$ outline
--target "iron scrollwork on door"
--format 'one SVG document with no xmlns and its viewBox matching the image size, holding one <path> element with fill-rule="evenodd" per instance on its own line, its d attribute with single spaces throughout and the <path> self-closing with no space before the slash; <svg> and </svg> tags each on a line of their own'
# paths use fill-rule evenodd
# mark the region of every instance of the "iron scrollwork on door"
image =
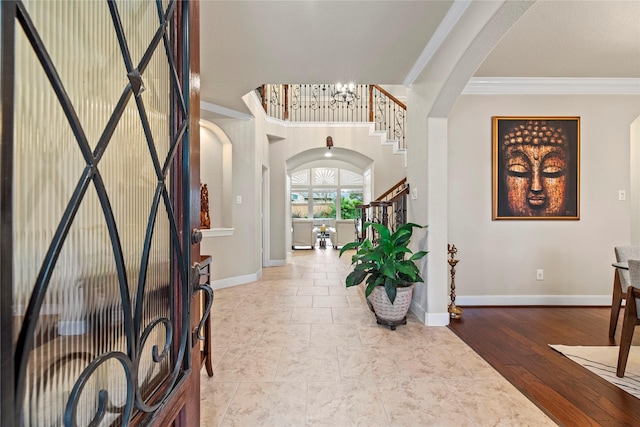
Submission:
<svg viewBox="0 0 640 427">
<path fill-rule="evenodd" d="M 190 369 L 190 312 L 189 227 L 175 217 L 178 209 L 189 219 L 188 203 L 176 207 L 175 189 L 189 177 L 187 161 L 175 169 L 177 153 L 188 153 L 189 87 L 188 70 L 188 37 L 173 30 L 188 27 L 189 1 L 132 2 L 109 0 L 103 3 L 75 2 L 14 1 L 16 21 L 23 31 L 16 30 L 17 56 L 15 63 L 16 105 L 5 105 L 16 110 L 16 136 L 13 142 L 16 193 L 13 231 L 14 258 L 35 270 L 32 280 L 28 268 L 16 269 L 13 299 L 14 321 L 19 332 L 15 342 L 14 399 L 15 425 L 129 424 L 134 416 L 155 413 L 165 404 Z M 45 195 L 55 207 L 38 206 L 50 227 L 32 231 L 30 200 L 17 174 L 26 167 L 30 144 L 47 146 L 49 162 L 38 168 L 34 161 L 30 175 L 43 176 L 60 186 L 56 197 Z M 66 39 L 52 35 L 47 19 L 87 31 L 88 36 L 76 35 L 75 45 L 96 55 L 60 63 L 61 59 L 81 57 L 80 52 L 65 50 Z M 33 117 L 41 103 L 28 102 L 40 96 L 51 98 L 41 104 L 52 106 L 50 116 L 52 130 L 41 131 Z M 30 87 L 31 80 L 49 85 L 42 94 Z M 179 71 L 173 53 L 176 45 L 182 46 Z M 136 20 L 145 21 L 145 28 L 136 28 Z M 106 39 L 114 41 L 113 46 L 106 46 Z M 133 178 L 123 178 L 125 169 Z M 99 69 L 103 62 L 112 64 Z"/>
</svg>

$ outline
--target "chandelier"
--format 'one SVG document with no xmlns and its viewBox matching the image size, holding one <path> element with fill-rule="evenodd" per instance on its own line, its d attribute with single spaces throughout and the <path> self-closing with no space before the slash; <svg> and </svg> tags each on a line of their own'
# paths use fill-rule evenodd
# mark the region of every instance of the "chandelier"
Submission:
<svg viewBox="0 0 640 427">
<path fill-rule="evenodd" d="M 335 86 L 334 100 L 338 101 L 350 103 L 354 101 L 354 100 L 358 98 L 355 91 L 356 86 L 352 83 L 348 84 L 344 84 L 337 83 Z"/>
</svg>

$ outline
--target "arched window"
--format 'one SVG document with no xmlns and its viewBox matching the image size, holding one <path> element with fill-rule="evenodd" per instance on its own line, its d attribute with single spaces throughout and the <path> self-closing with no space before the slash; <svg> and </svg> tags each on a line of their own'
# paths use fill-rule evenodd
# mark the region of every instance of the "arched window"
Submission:
<svg viewBox="0 0 640 427">
<path fill-rule="evenodd" d="M 363 173 L 343 168 L 331 167 L 302 167 L 291 172 L 291 214 L 293 218 L 311 218 L 350 219 L 355 218 L 355 205 L 363 203 Z"/>
</svg>

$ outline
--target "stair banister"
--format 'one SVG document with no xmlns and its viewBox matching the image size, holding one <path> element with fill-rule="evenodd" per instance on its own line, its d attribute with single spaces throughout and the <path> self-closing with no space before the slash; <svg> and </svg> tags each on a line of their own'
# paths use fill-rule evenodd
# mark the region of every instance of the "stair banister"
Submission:
<svg viewBox="0 0 640 427">
<path fill-rule="evenodd" d="M 403 109 L 406 110 L 407 108 L 405 104 L 400 101 L 395 97 L 392 95 L 387 91 L 378 85 L 374 84 L 375 85 L 369 85 L 373 87 L 374 87 Z M 370 88 L 371 93 L 373 89 L 374 88 Z"/>
<path fill-rule="evenodd" d="M 380 201 L 383 200 L 390 194 L 401 191 L 405 186 L 407 180 L 406 176 L 398 182 L 376 199 Z"/>
<path fill-rule="evenodd" d="M 366 205 L 356 205 L 355 207 L 359 214 L 359 218 L 356 219 L 363 231 L 359 238 L 363 240 L 367 237 L 367 230 L 364 230 L 364 223 L 369 222 L 380 223 L 388 227 L 393 230 L 406 223 L 407 201 L 407 197 L 410 191 L 410 187 L 405 177 L 397 183 L 375 200 Z M 375 238 L 375 234 L 373 230 L 368 231 L 374 234 L 368 237 Z M 390 217 L 389 206 L 392 210 Z"/>
</svg>

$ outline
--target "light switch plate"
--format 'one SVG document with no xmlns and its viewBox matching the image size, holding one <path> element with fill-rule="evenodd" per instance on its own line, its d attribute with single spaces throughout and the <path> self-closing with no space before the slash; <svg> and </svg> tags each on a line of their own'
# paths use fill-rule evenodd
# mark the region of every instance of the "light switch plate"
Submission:
<svg viewBox="0 0 640 427">
<path fill-rule="evenodd" d="M 626 191 L 624 190 L 619 190 L 618 195 L 618 200 L 622 201 L 626 200 Z"/>
</svg>

